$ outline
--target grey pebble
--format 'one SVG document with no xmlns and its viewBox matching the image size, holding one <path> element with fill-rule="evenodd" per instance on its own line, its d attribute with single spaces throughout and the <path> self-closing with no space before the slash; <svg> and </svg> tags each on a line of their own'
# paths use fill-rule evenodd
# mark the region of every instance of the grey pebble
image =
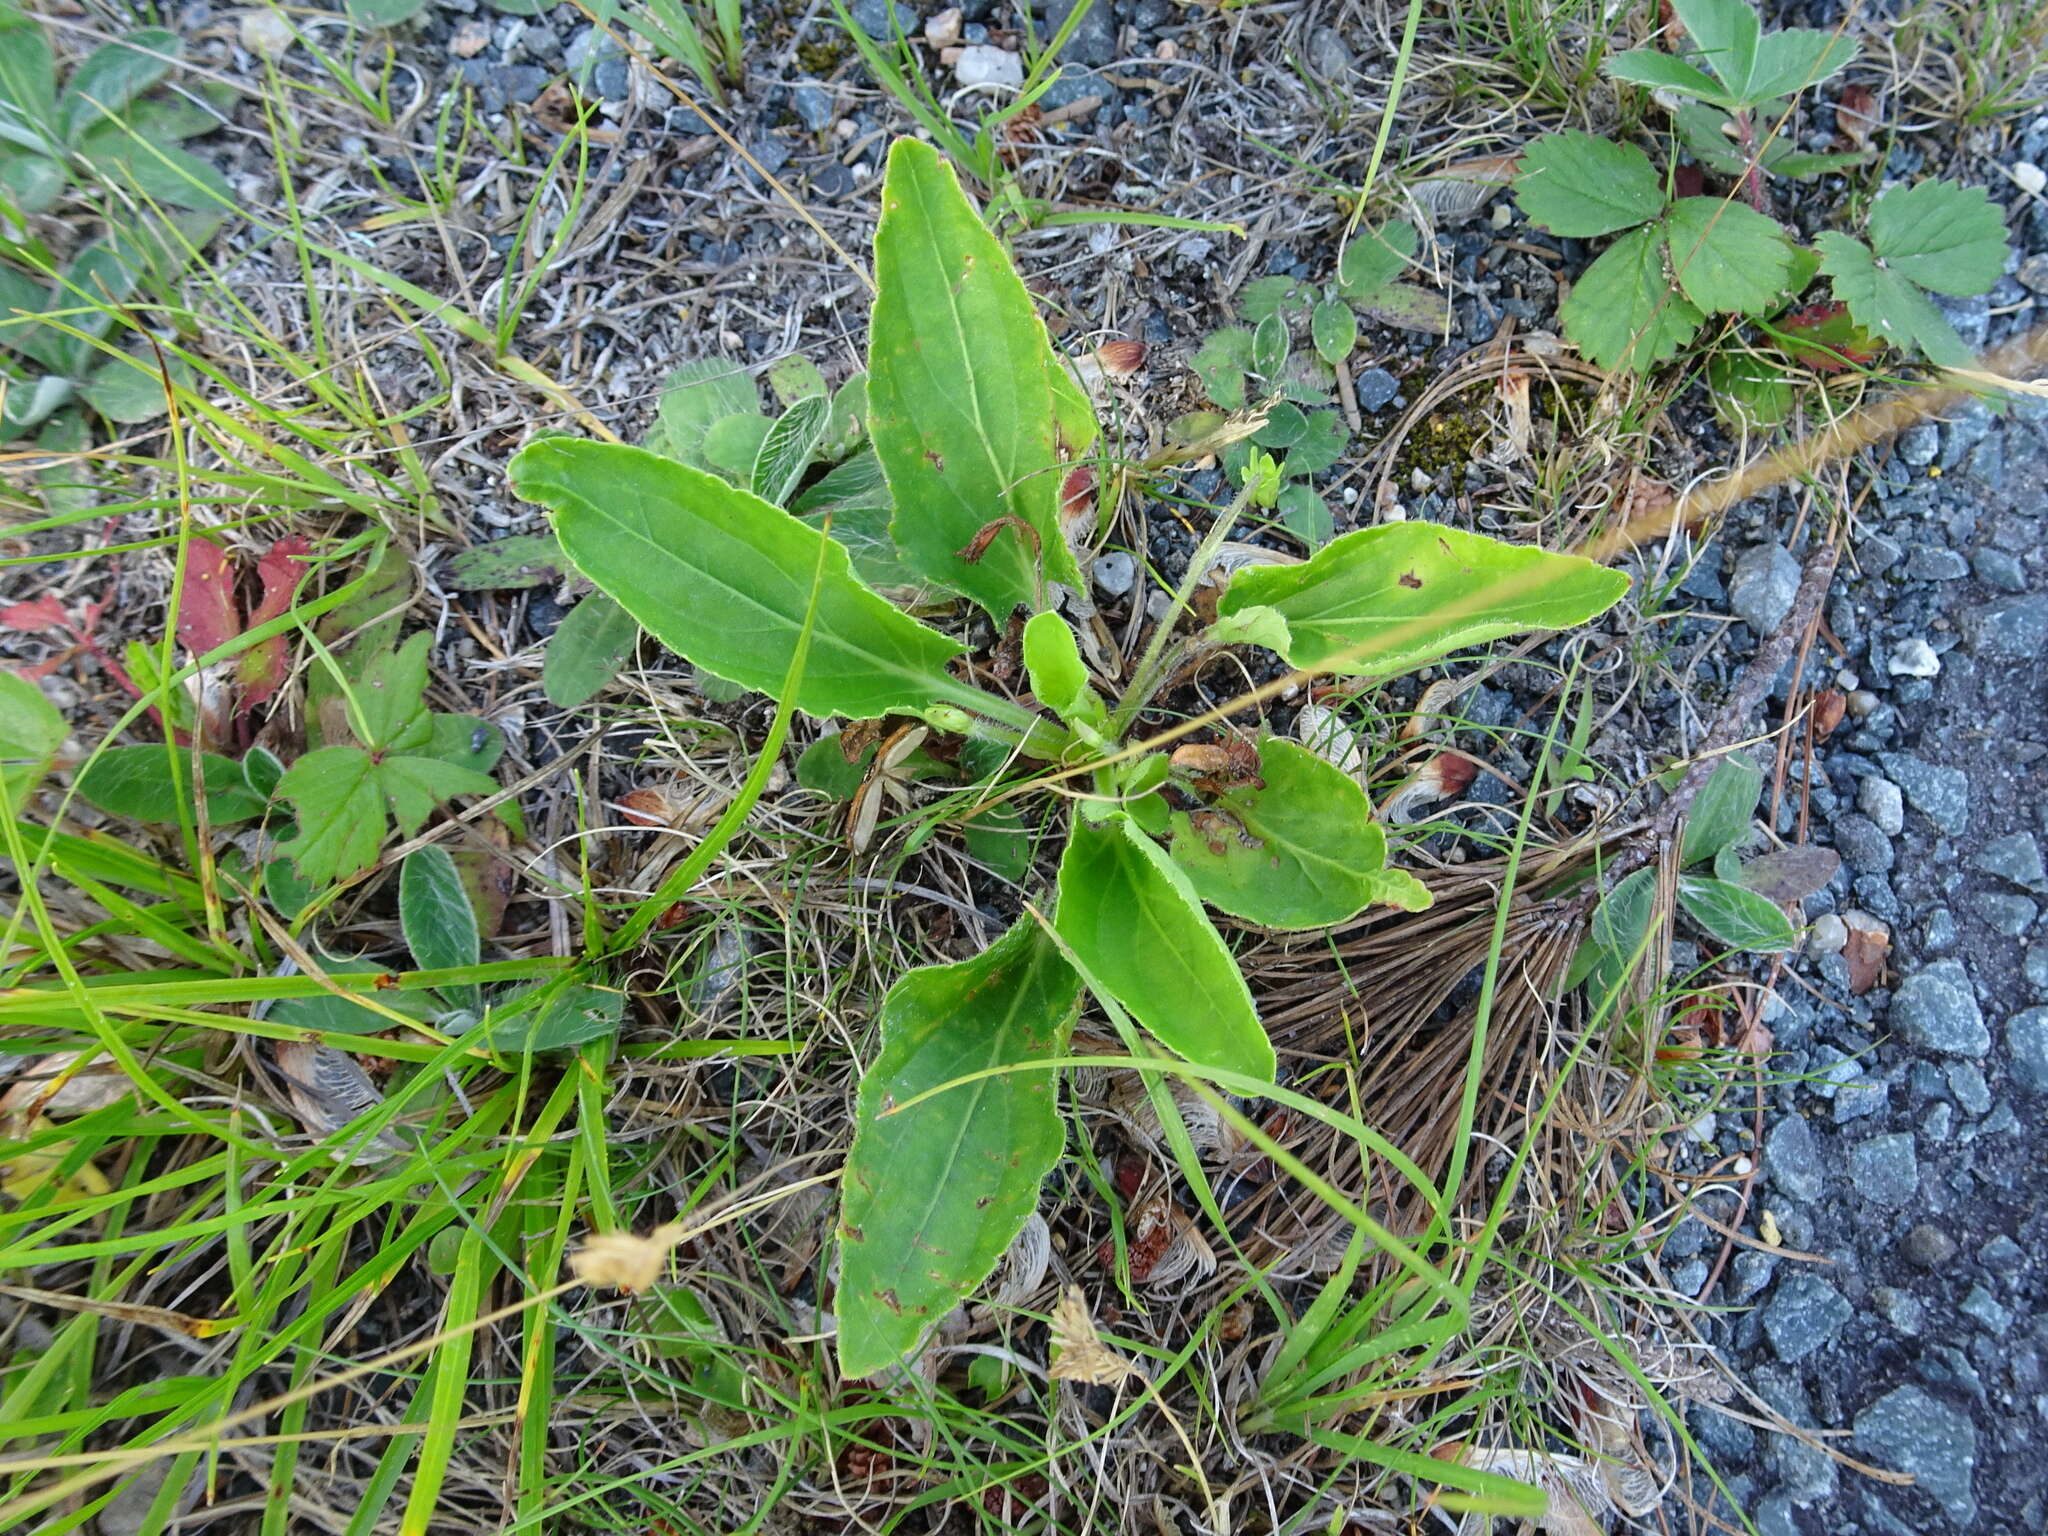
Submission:
<svg viewBox="0 0 2048 1536">
<path fill-rule="evenodd" d="M 1870 817 L 1851 813 L 1837 818 L 1833 829 L 1836 847 L 1846 865 L 1855 873 L 1861 875 L 1887 873 L 1894 867 L 1895 855 L 1892 839 Z"/>
<path fill-rule="evenodd" d="M 1946 1079 L 1950 1092 L 1965 1111 L 1974 1116 L 1982 1116 L 1991 1109 L 1992 1100 L 1988 1084 L 1980 1067 L 1971 1061 L 1953 1063 L 1947 1070 Z"/>
<path fill-rule="evenodd" d="M 1906 573 L 1909 579 L 1924 581 L 1946 581 L 1959 579 L 1969 574 L 1969 564 L 1961 554 L 1947 548 L 1922 546 L 1914 549 L 1907 560 Z"/>
<path fill-rule="evenodd" d="M 1930 422 L 1921 422 L 1901 433 L 1896 441 L 1895 451 L 1901 460 L 1917 467 L 1932 464 L 1940 450 L 1940 430 L 1937 424 Z"/>
<path fill-rule="evenodd" d="M 1819 1198 L 1825 1188 L 1825 1173 L 1819 1145 L 1806 1118 L 1796 1113 L 1781 1119 L 1765 1136 L 1763 1165 L 1774 1186 L 1791 1200 L 1811 1202 Z"/>
<path fill-rule="evenodd" d="M 791 107 L 808 130 L 819 132 L 829 129 L 836 118 L 836 103 L 833 93 L 828 87 L 813 81 L 805 81 L 795 86 L 790 95 Z"/>
<path fill-rule="evenodd" d="M 906 38 L 915 35 L 919 26 L 918 14 L 908 6 L 899 3 L 891 5 L 890 0 L 854 0 L 849 9 L 853 21 L 871 38 L 884 41 L 893 41 L 891 14 L 893 8 L 895 24 Z"/>
<path fill-rule="evenodd" d="M 1360 373 L 1354 380 L 1354 391 L 1359 407 L 1363 410 L 1376 412 L 1391 404 L 1400 393 L 1400 381 L 1385 368 L 1373 368 Z"/>
<path fill-rule="evenodd" d="M 1881 1080 L 1861 1078 L 1841 1084 L 1833 1099 L 1833 1119 L 1838 1126 L 1887 1110 L 1889 1106 L 1889 1084 Z"/>
<path fill-rule="evenodd" d="M 1091 569 L 1093 579 L 1099 590 L 1112 597 L 1127 595 L 1135 585 L 1137 568 L 1134 556 L 1122 551 L 1112 551 L 1095 560 Z"/>
<path fill-rule="evenodd" d="M 1901 1205 L 1912 1197 L 1918 1190 L 1918 1168 L 1912 1134 L 1902 1132 L 1875 1137 L 1851 1147 L 1848 1170 L 1851 1184 L 1862 1198 L 1881 1205 Z"/>
<path fill-rule="evenodd" d="M 1876 576 L 1892 568 L 1903 556 L 1902 546 L 1895 540 L 1883 533 L 1874 533 L 1857 544 L 1857 564 L 1865 575 Z"/>
<path fill-rule="evenodd" d="M 2035 903 L 2025 897 L 2003 892 L 1980 892 L 1972 898 L 1971 905 L 1976 914 L 1996 932 L 2011 938 L 2023 937 L 2039 913 Z"/>
<path fill-rule="evenodd" d="M 2006 552 L 1986 547 L 1978 550 L 1972 558 L 1972 568 L 1978 579 L 1987 585 L 2009 593 L 2020 593 L 2026 590 L 2028 584 L 2024 569 L 2018 559 Z"/>
<path fill-rule="evenodd" d="M 2005 1034 L 2010 1074 L 2016 1086 L 2031 1093 L 2048 1093 L 2048 1007 L 2026 1009 L 2007 1022 Z"/>
<path fill-rule="evenodd" d="M 1968 1417 L 1943 1403 L 1915 1384 L 1900 1387 L 1866 1407 L 1852 1422 L 1858 1457 L 1915 1475 L 1917 1490 L 1935 1499 L 1955 1523 L 1966 1528 L 1973 1523 L 1978 1509 L 1971 1484 L 1976 1461 L 1976 1430 Z"/>
<path fill-rule="evenodd" d="M 1990 659 L 2022 661 L 2036 659 L 2048 645 L 2048 595 L 2019 596 L 1969 609 L 1962 616 L 1961 628 L 1974 653 Z"/>
<path fill-rule="evenodd" d="M 1858 807 L 1882 833 L 1889 837 L 1896 837 L 1904 831 L 1904 801 L 1902 792 L 1897 784 L 1879 775 L 1872 774 L 1863 778 L 1858 785 L 1857 798 Z"/>
<path fill-rule="evenodd" d="M 2009 1309 L 2000 1304 L 1987 1288 L 1981 1283 L 1974 1285 L 1957 1309 L 1995 1334 L 2004 1335 L 2011 1327 L 2013 1315 Z"/>
<path fill-rule="evenodd" d="M 2031 833 L 2019 832 L 1993 839 L 1969 861 L 1974 868 L 2039 894 L 2048 894 L 2048 873 L 2038 841 Z"/>
<path fill-rule="evenodd" d="M 1979 1259 L 1989 1267 L 2000 1271 L 2020 1268 L 2026 1257 L 2025 1250 L 2009 1236 L 2000 1234 L 1983 1245 L 1978 1252 Z"/>
<path fill-rule="evenodd" d="M 1970 979 L 1959 960 L 1943 960 L 1929 963 L 1902 982 L 1893 995 L 1889 1015 L 1890 1026 L 1910 1044 L 1946 1055 L 1980 1057 L 1989 1049 L 1990 1039 Z"/>
<path fill-rule="evenodd" d="M 2048 997 L 2048 940 L 2031 945 L 2026 952 L 2024 963 L 2024 972 L 2027 982 L 2037 997 Z"/>
<path fill-rule="evenodd" d="M 1910 753 L 1883 753 L 1880 759 L 1888 777 L 1900 787 L 1907 801 L 1943 831 L 1959 837 L 1968 826 L 1969 780 L 1961 770 L 1931 763 Z"/>
<path fill-rule="evenodd" d="M 1906 1336 L 1919 1336 L 1924 1323 L 1925 1308 L 1918 1298 L 1907 1291 L 1892 1287 L 1876 1287 L 1871 1294 L 1879 1313 L 1893 1329 Z"/>
<path fill-rule="evenodd" d="M 1762 1314 L 1763 1327 L 1779 1359 L 1795 1363 L 1829 1343 L 1853 1315 L 1852 1307 L 1832 1285 L 1806 1270 L 1798 1270 L 1779 1284 Z"/>
<path fill-rule="evenodd" d="M 1729 584 L 1729 609 L 1759 636 L 1770 634 L 1787 617 L 1795 598 L 1800 578 L 1800 563 L 1779 543 L 1754 546 L 1739 557 Z"/>
<path fill-rule="evenodd" d="M 1954 1114 L 1953 1107 L 1945 1101 L 1937 1101 L 1928 1110 L 1921 1122 L 1919 1133 L 1924 1140 L 1937 1145 L 1947 1142 L 1953 1130 Z"/>
</svg>

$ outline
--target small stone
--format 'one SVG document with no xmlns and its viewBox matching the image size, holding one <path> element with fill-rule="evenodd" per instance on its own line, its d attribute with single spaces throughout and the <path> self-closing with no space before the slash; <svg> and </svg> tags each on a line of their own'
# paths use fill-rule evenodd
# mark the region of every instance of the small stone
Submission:
<svg viewBox="0 0 2048 1536">
<path fill-rule="evenodd" d="M 2012 180 L 2024 192 L 2031 197 L 2039 197 L 2048 187 L 2048 172 L 2030 161 L 2020 160 L 2014 163 L 2010 169 Z"/>
<path fill-rule="evenodd" d="M 885 42 L 893 41 L 898 34 L 907 37 L 914 35 L 918 28 L 918 16 L 908 6 L 888 0 L 854 0 L 849 9 L 853 20 L 870 38 Z"/>
<path fill-rule="evenodd" d="M 1919 678 L 1932 678 L 1941 672 L 1941 660 L 1925 638 L 1913 637 L 1894 644 L 1887 662 L 1889 675 Z"/>
<path fill-rule="evenodd" d="M 2035 293 L 2048 294 L 2048 253 L 2041 253 L 2030 257 L 2021 264 L 2016 273 L 2018 281 Z"/>
<path fill-rule="evenodd" d="M 632 79 L 630 63 L 626 58 L 619 56 L 608 56 L 599 60 L 592 72 L 592 85 L 602 101 L 624 102 L 631 93 Z"/>
<path fill-rule="evenodd" d="M 1119 597 L 1128 594 L 1135 586 L 1137 566 L 1134 556 L 1122 551 L 1112 551 L 1096 559 L 1092 565 L 1091 572 L 1095 585 L 1108 596 Z"/>
<path fill-rule="evenodd" d="M 1354 392 L 1361 410 L 1376 412 L 1386 408 L 1400 393 L 1400 381 L 1385 368 L 1372 368 L 1362 372 L 1354 380 Z"/>
<path fill-rule="evenodd" d="M 1985 1286 L 1980 1283 L 1975 1285 L 1957 1309 L 1993 1333 L 2002 1335 L 2010 1330 L 2013 1315 L 2010 1310 L 2000 1304 Z"/>
<path fill-rule="evenodd" d="M 2037 904 L 2025 897 L 2003 892 L 1980 892 L 1971 898 L 1971 907 L 1982 920 L 1997 933 L 2013 938 L 2023 937 L 2033 924 L 2038 913 Z"/>
<path fill-rule="evenodd" d="M 805 81 L 796 85 L 790 95 L 791 107 L 806 128 L 813 132 L 824 132 L 830 129 L 836 118 L 836 106 L 832 91 L 824 85 L 814 81 Z"/>
<path fill-rule="evenodd" d="M 1882 753 L 1881 761 L 1888 776 L 1900 786 L 1908 803 L 1950 836 L 1961 836 L 1968 825 L 1969 779 L 1961 770 L 1931 763 L 1910 753 Z"/>
<path fill-rule="evenodd" d="M 1864 1409 L 1852 1422 L 1858 1457 L 1881 1466 L 1914 1474 L 1916 1488 L 1939 1503 L 1956 1525 L 1966 1529 L 1974 1525 L 1977 1507 L 1971 1483 L 1976 1462 L 1976 1431 L 1969 1418 L 1935 1399 L 1922 1388 L 1909 1384 L 1898 1388 Z"/>
<path fill-rule="evenodd" d="M 1729 609 L 1758 636 L 1769 635 L 1788 615 L 1795 598 L 1801 574 L 1799 563 L 1782 545 L 1772 543 L 1747 549 L 1738 559 L 1729 584 Z"/>
<path fill-rule="evenodd" d="M 2027 590 L 2028 582 L 2021 562 L 2011 554 L 1987 546 L 1976 551 L 1972 558 L 1972 568 L 1978 579 L 1987 585 L 2009 593 L 2021 593 Z"/>
<path fill-rule="evenodd" d="M 1938 907 L 1930 912 L 1922 930 L 1922 948 L 1930 955 L 1944 954 L 1953 948 L 1958 941 L 1959 933 L 1952 911 L 1945 907 Z"/>
<path fill-rule="evenodd" d="M 1851 1306 L 1832 1285 L 1803 1269 L 1787 1277 L 1777 1288 L 1762 1314 L 1763 1327 L 1778 1357 L 1786 1362 L 1798 1362 L 1830 1342 L 1853 1315 Z"/>
<path fill-rule="evenodd" d="M 2000 1271 L 2017 1270 L 2026 1260 L 2026 1251 L 2008 1235 L 2000 1234 L 1983 1245 L 1978 1252 L 1979 1259 L 1990 1268 Z"/>
<path fill-rule="evenodd" d="M 1841 1084 L 1833 1099 L 1833 1119 L 1838 1126 L 1884 1111 L 1889 1105 L 1889 1085 L 1883 1080 L 1861 1078 Z"/>
<path fill-rule="evenodd" d="M 1895 852 L 1892 840 L 1870 818 L 1853 813 L 1838 817 L 1833 829 L 1836 848 L 1851 871 L 1859 875 L 1883 874 L 1894 868 Z"/>
<path fill-rule="evenodd" d="M 2007 1024 L 2005 1036 L 2009 1060 L 2009 1070 L 2013 1083 L 2022 1090 L 2033 1093 L 2048 1093 L 2048 1008 L 2037 1007 L 2026 1010 L 2014 1016 Z"/>
<path fill-rule="evenodd" d="M 1849 693 L 1846 703 L 1846 711 L 1852 718 L 1866 719 L 1877 711 L 1881 705 L 1881 701 L 1875 692 L 1867 689 L 1859 689 Z"/>
<path fill-rule="evenodd" d="M 1889 1017 L 1891 1028 L 1910 1044 L 1939 1054 L 1979 1058 L 1989 1050 L 1990 1039 L 1969 978 L 1959 960 L 1939 960 L 1923 967 L 1900 984 L 1892 998 Z"/>
<path fill-rule="evenodd" d="M 1806 948 L 1810 955 L 1818 956 L 1839 954 L 1846 946 L 1848 935 L 1846 924 L 1836 914 L 1826 913 L 1815 919 L 1808 932 Z"/>
<path fill-rule="evenodd" d="M 1876 576 L 1892 568 L 1903 556 L 1902 545 L 1884 533 L 1874 533 L 1858 543 L 1856 552 L 1858 566 L 1865 575 Z"/>
<path fill-rule="evenodd" d="M 1908 559 L 1906 573 L 1909 579 L 1920 581 L 1945 581 L 1958 580 L 1970 573 L 1968 562 L 1962 555 L 1951 549 L 1924 546 L 1915 549 Z"/>
<path fill-rule="evenodd" d="M 238 24 L 238 35 L 243 47 L 263 57 L 274 60 L 281 57 L 296 41 L 294 30 L 283 12 L 275 7 L 243 11 Z M 472 57 L 475 51 L 461 52 L 457 44 L 451 43 L 451 49 L 460 58 Z M 459 38 L 477 23 L 467 23 L 456 33 Z M 483 30 L 483 44 L 489 43 L 489 30 Z"/>
<path fill-rule="evenodd" d="M 961 41 L 963 21 L 962 12 L 958 7 L 950 7 L 938 12 L 926 21 L 924 31 L 925 41 L 934 48 L 946 48 L 954 46 Z"/>
<path fill-rule="evenodd" d="M 1946 1072 L 1946 1080 L 1950 1091 L 1964 1110 L 1974 1116 L 1982 1116 L 1991 1109 L 1992 1100 L 1988 1084 L 1980 1067 L 1974 1062 L 1965 1061 L 1952 1064 Z"/>
<path fill-rule="evenodd" d="M 1953 1130 L 1954 1116 L 1953 1107 L 1945 1101 L 1936 1101 L 1922 1118 L 1919 1133 L 1922 1139 L 1932 1144 L 1939 1145 L 1948 1141 Z"/>
<path fill-rule="evenodd" d="M 1923 1304 L 1909 1292 L 1891 1287 L 1876 1287 L 1872 1293 L 1872 1299 L 1879 1313 L 1895 1331 L 1910 1337 L 1918 1336 L 1923 1327 L 1925 1311 Z"/>
<path fill-rule="evenodd" d="M 989 45 L 983 44 L 964 47 L 954 68 L 955 78 L 960 85 L 969 87 L 987 85 L 1020 86 L 1024 78 L 1023 62 L 1019 54 Z"/>
<path fill-rule="evenodd" d="M 1854 1146 L 1850 1151 L 1849 1174 L 1852 1186 L 1862 1198 L 1877 1204 L 1894 1206 L 1906 1203 L 1918 1190 L 1918 1170 L 1913 1137 L 1908 1133 L 1895 1133 L 1869 1139 Z"/>
<path fill-rule="evenodd" d="M 1080 19 L 1059 57 L 1063 63 L 1099 67 L 1110 64 L 1117 56 L 1117 24 L 1110 5 L 1097 0 Z M 1078 4 L 1080 0 L 1044 0 L 1041 36 L 1049 38 L 1057 34 Z"/>
<path fill-rule="evenodd" d="M 1940 449 L 1940 431 L 1937 423 L 1921 422 L 1902 432 L 1896 440 L 1895 450 L 1899 458 L 1908 464 L 1918 467 L 1933 463 Z"/>
<path fill-rule="evenodd" d="M 1708 1280 L 1710 1271 L 1704 1260 L 1695 1259 L 1688 1262 L 1672 1276 L 1673 1289 L 1685 1296 L 1697 1296 Z"/>
<path fill-rule="evenodd" d="M 2048 997 L 2048 940 L 2031 945 L 2026 952 L 2023 969 L 2027 983 L 2037 997 Z"/>
<path fill-rule="evenodd" d="M 1904 831 L 1904 798 L 1899 786 L 1888 779 L 1878 775 L 1868 775 L 1859 782 L 1857 797 L 1858 807 L 1882 833 L 1889 837 L 1896 837 Z"/>
<path fill-rule="evenodd" d="M 1965 638 L 1977 655 L 1995 660 L 2026 661 L 2037 659 L 2048 644 L 2048 594 L 2016 597 L 1966 610 L 1960 623 Z"/>
<path fill-rule="evenodd" d="M 2037 839 L 2030 833 L 2019 832 L 1993 839 L 1971 859 L 1972 867 L 2039 894 L 2048 894 L 2048 870 L 2044 870 L 2043 856 Z"/>
<path fill-rule="evenodd" d="M 1956 1255 L 1958 1247 L 1952 1238 L 1940 1228 L 1930 1223 L 1921 1223 L 1909 1231 L 1902 1243 L 1902 1249 L 1907 1260 L 1923 1270 L 1935 1271 L 1944 1268 Z"/>
<path fill-rule="evenodd" d="M 1795 1113 L 1779 1121 L 1766 1136 L 1763 1155 L 1765 1169 L 1773 1185 L 1789 1199 L 1809 1203 L 1818 1199 L 1825 1188 L 1825 1172 L 1818 1143 L 1806 1118 Z"/>
<path fill-rule="evenodd" d="M 486 75 L 487 84 L 496 88 L 509 102 L 528 103 L 536 101 L 551 79 L 549 70 L 533 65 L 500 65 L 489 70 Z"/>
</svg>

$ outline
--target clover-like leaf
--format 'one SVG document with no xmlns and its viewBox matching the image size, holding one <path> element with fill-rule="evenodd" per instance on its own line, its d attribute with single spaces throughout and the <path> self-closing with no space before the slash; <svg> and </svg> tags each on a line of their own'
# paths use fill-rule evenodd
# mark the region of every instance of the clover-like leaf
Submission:
<svg viewBox="0 0 2048 1536">
<path fill-rule="evenodd" d="M 1973 296 L 1990 290 L 2002 273 L 2007 250 L 2004 216 L 1981 187 L 1968 187 L 1932 179 L 1909 187 L 1889 187 L 1872 205 L 1867 225 L 1871 248 L 1885 269 L 1924 288 L 1952 296 Z"/>
<path fill-rule="evenodd" d="M 1688 298 L 1674 290 L 1665 271 L 1662 230 L 1638 229 L 1620 238 L 1583 273 L 1558 311 L 1568 337 L 1583 354 L 1604 369 L 1642 372 L 1676 353 L 1698 330 L 1705 316 Z"/>
<path fill-rule="evenodd" d="M 1663 211 L 1666 201 L 1664 182 L 1641 149 L 1573 130 L 1539 136 L 1523 153 L 1514 183 L 1516 199 L 1529 220 L 1557 235 L 1583 238 L 1608 234 L 1646 222 Z"/>
<path fill-rule="evenodd" d="M 279 847 L 291 859 L 301 878 L 318 887 L 359 874 L 375 863 L 390 823 L 395 820 L 403 836 L 416 834 L 436 807 L 458 794 L 491 794 L 498 786 L 486 775 L 433 758 L 400 753 L 376 753 L 354 746 L 330 746 L 310 752 L 293 763 L 279 783 L 279 794 L 294 804 L 298 835 Z"/>
<path fill-rule="evenodd" d="M 1707 196 L 1678 199 L 1662 222 L 1672 269 L 1688 299 L 1702 311 L 1759 315 L 1776 306 L 1789 286 L 1793 270 L 1793 248 L 1775 221 L 1739 202 Z"/>
<path fill-rule="evenodd" d="M 1814 242 L 1822 257 L 1820 271 L 1830 278 L 1836 298 L 1845 304 L 1857 324 L 1899 348 L 1916 348 L 1933 363 L 1949 367 L 1968 367 L 1974 360 L 1970 349 L 1943 314 L 1919 287 L 1899 272 L 1880 263 L 1869 247 L 1854 238 L 1834 231 L 1822 231 Z"/>
</svg>

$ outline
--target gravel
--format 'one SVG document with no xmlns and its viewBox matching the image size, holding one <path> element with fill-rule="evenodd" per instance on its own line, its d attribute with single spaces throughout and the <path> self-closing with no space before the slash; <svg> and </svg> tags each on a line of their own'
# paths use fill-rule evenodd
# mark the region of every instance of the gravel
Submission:
<svg viewBox="0 0 2048 1536">
<path fill-rule="evenodd" d="M 1970 787 L 1968 777 L 1959 769 L 1931 763 L 1920 757 L 1907 753 L 1884 753 L 1880 760 L 1891 779 L 1899 785 L 1907 802 L 1945 832 L 1953 836 L 1961 836 L 1968 826 Z"/>
<path fill-rule="evenodd" d="M 1916 1193 L 1919 1181 L 1914 1136 L 1902 1132 L 1878 1136 L 1857 1144 L 1850 1149 L 1848 1171 L 1851 1185 L 1861 1198 L 1880 1205 L 1895 1206 L 1904 1204 Z"/>
<path fill-rule="evenodd" d="M 1739 558 L 1729 584 L 1729 609 L 1759 636 L 1771 634 L 1789 613 L 1800 581 L 1800 564 L 1781 544 L 1768 544 L 1750 548 Z"/>
<path fill-rule="evenodd" d="M 2021 832 L 1994 839 L 1970 860 L 1971 867 L 2041 895 L 2048 895 L 2048 870 L 2044 870 L 2043 855 L 2037 840 L 2032 834 Z"/>
<path fill-rule="evenodd" d="M 2048 595 L 2029 595 L 1975 607 L 1963 615 L 1962 630 L 1967 642 L 1980 658 L 2020 661 L 2036 659 L 2048 645 Z"/>
<path fill-rule="evenodd" d="M 2035 1007 L 2025 1010 L 2008 1021 L 2005 1031 L 2005 1042 L 2009 1060 L 2008 1067 L 2013 1082 L 2024 1091 L 2048 1095 L 2048 1008 Z"/>
<path fill-rule="evenodd" d="M 1825 1184 L 1825 1172 L 1819 1145 L 1807 1120 L 1795 1113 L 1780 1120 L 1767 1137 L 1764 1150 L 1764 1168 L 1774 1185 L 1789 1198 L 1803 1202 L 1819 1199 Z"/>
<path fill-rule="evenodd" d="M 1864 816 L 1886 837 L 1895 838 L 1904 831 L 1905 811 L 1903 794 L 1899 786 L 1889 779 L 1873 774 L 1863 778 L 1858 786 L 1857 803 Z"/>
<path fill-rule="evenodd" d="M 1892 1027 L 1910 1044 L 1946 1055 L 1980 1057 L 1989 1049 L 1990 1038 L 1969 977 L 1959 960 L 1940 960 L 1927 965 L 1903 982 L 1893 996 L 1889 1017 Z"/>
<path fill-rule="evenodd" d="M 1917 1386 L 1906 1384 L 1866 1407 L 1854 1420 L 1855 1454 L 1880 1466 L 1912 1473 L 1917 1491 L 1935 1500 L 1956 1526 L 1967 1529 L 1976 1518 L 1977 1504 L 1971 1486 L 1977 1451 L 1977 1433 L 1970 1419 Z"/>
<path fill-rule="evenodd" d="M 1779 1359 L 1789 1362 L 1799 1361 L 1831 1341 L 1851 1318 L 1853 1310 L 1837 1289 L 1813 1273 L 1801 1270 L 1780 1283 L 1762 1315 L 1763 1326 Z"/>
</svg>

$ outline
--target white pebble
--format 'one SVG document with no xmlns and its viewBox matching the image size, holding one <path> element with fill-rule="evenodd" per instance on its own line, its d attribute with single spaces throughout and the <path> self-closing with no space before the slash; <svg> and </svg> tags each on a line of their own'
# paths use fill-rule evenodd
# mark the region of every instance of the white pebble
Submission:
<svg viewBox="0 0 2048 1536">
<path fill-rule="evenodd" d="M 1940 659 L 1925 639 L 1915 638 L 1897 643 L 1887 663 L 1891 675 L 1921 678 L 1930 678 L 1939 674 L 1941 667 Z"/>
<path fill-rule="evenodd" d="M 2030 195 L 2040 195 L 2048 186 L 2048 174 L 2039 166 L 2027 160 L 2014 163 L 2011 172 L 2013 180 L 2022 190 Z"/>
<path fill-rule="evenodd" d="M 1023 64 L 1020 55 L 986 44 L 976 44 L 964 48 L 955 67 L 955 77 L 960 85 L 969 87 L 987 85 L 1020 86 L 1024 78 Z"/>
</svg>

